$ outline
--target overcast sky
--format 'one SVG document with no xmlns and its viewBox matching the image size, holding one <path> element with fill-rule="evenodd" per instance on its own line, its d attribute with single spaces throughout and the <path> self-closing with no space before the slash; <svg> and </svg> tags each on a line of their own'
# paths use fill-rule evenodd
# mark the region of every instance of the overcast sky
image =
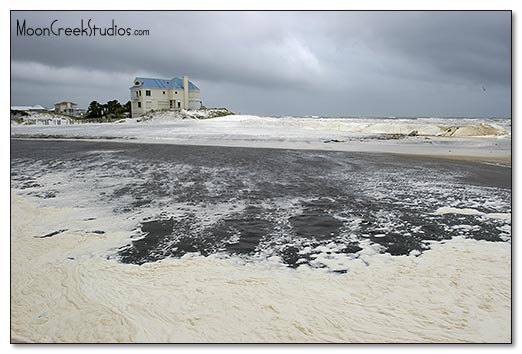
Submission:
<svg viewBox="0 0 522 354">
<path fill-rule="evenodd" d="M 187 75 L 200 88 L 204 105 L 208 107 L 226 107 L 239 113 L 276 115 L 419 116 L 511 116 L 511 12 L 11 12 L 11 105 L 40 105 L 51 106 L 58 101 L 74 101 L 84 108 L 93 100 L 104 102 L 114 98 L 124 103 L 130 99 L 129 89 L 135 76 L 166 78 Z M 17 21 L 26 23 L 26 28 L 49 27 L 54 20 L 58 20 L 53 28 L 80 27 L 81 19 L 102 28 L 111 27 L 113 19 L 118 28 L 144 29 L 150 32 L 149 36 L 57 36 L 17 36 Z"/>
</svg>

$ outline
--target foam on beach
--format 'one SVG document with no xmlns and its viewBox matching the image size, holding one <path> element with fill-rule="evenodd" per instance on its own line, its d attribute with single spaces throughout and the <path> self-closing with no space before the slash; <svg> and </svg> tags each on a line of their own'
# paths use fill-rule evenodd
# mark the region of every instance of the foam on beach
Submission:
<svg viewBox="0 0 522 354">
<path fill-rule="evenodd" d="M 452 214 L 471 215 L 475 215 L 484 216 L 488 218 L 501 219 L 511 220 L 511 213 L 485 213 L 473 208 L 464 208 L 446 207 L 442 207 L 437 209 L 434 213 L 436 215 Z"/>
<path fill-rule="evenodd" d="M 511 244 L 479 241 L 458 237 L 442 243 L 436 243 L 421 255 L 393 257 L 386 254 L 368 254 L 352 261 L 347 274 L 334 274 L 304 266 L 293 270 L 281 266 L 276 262 L 245 262 L 236 258 L 205 257 L 188 255 L 180 259 L 168 259 L 140 266 L 120 263 L 106 257 L 106 250 L 124 241 L 128 237 L 113 230 L 104 234 L 86 234 L 75 231 L 75 221 L 84 217 L 74 208 L 42 208 L 25 198 L 12 194 L 11 283 L 11 335 L 14 340 L 32 342 L 509 342 L 511 338 L 510 320 L 511 310 Z M 59 226 L 65 217 L 71 229 L 49 238 L 36 238 L 51 225 Z M 111 224 L 109 219 L 95 221 Z"/>
</svg>

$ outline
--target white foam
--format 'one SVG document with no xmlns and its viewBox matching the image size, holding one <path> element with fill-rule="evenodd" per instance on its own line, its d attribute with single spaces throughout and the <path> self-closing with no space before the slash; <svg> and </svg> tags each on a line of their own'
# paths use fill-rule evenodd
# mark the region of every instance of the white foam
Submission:
<svg viewBox="0 0 522 354">
<path fill-rule="evenodd" d="M 432 249 L 417 257 L 380 255 L 367 249 L 359 253 L 364 260 L 351 262 L 348 273 L 340 275 L 322 272 L 303 265 L 296 270 L 273 266 L 274 262 L 245 262 L 233 257 L 224 258 L 195 256 L 165 260 L 140 266 L 118 263 L 102 255 L 108 245 L 126 237 L 115 232 L 103 235 L 85 235 L 70 231 L 48 238 L 32 237 L 65 217 L 70 221 L 79 219 L 81 212 L 70 208 L 40 208 L 23 197 L 12 195 L 11 287 L 11 335 L 14 340 L 41 342 L 509 342 L 511 338 L 511 246 L 507 243 L 494 243 L 457 238 L 442 244 L 432 244 Z M 321 261 L 343 262 L 322 255 Z"/>
<path fill-rule="evenodd" d="M 485 213 L 475 209 L 471 208 L 466 208 L 444 207 L 439 207 L 433 214 L 437 215 L 452 214 L 473 215 L 477 215 L 484 216 L 488 218 L 501 219 L 511 220 L 511 213 Z"/>
<path fill-rule="evenodd" d="M 172 112 L 158 113 L 157 119 L 136 123 L 136 118 L 123 123 L 83 124 L 60 126 L 11 126 L 11 134 L 16 136 L 39 135 L 57 135 L 69 138 L 110 138 L 114 141 L 219 146 L 230 146 L 348 151 L 386 152 L 427 155 L 450 155 L 508 159 L 511 155 L 510 120 L 470 119 L 451 120 L 431 118 L 426 120 L 416 119 L 342 118 L 262 117 L 241 115 L 199 120 L 195 119 L 170 119 Z M 402 139 L 392 139 L 382 138 L 382 135 L 399 134 Z M 406 136 L 411 133 L 419 136 Z"/>
</svg>

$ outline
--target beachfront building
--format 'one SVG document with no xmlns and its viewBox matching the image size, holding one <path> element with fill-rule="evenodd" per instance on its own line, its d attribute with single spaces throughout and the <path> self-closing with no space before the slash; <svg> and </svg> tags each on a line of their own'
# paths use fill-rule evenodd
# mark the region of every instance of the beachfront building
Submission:
<svg viewBox="0 0 522 354">
<path fill-rule="evenodd" d="M 36 112 L 40 111 L 44 111 L 48 110 L 44 107 L 40 105 L 35 105 L 31 106 L 11 106 L 11 111 L 22 111 L 27 112 L 34 111 Z"/>
<path fill-rule="evenodd" d="M 23 123 L 27 125 L 69 125 L 74 123 L 73 119 L 62 116 L 58 116 L 50 114 L 36 114 L 22 117 Z"/>
<path fill-rule="evenodd" d="M 131 107 L 132 117 L 137 117 L 142 115 L 147 112 L 154 110 L 161 110 L 200 109 L 202 105 L 199 88 L 189 80 L 187 76 L 183 76 L 183 78 L 176 77 L 172 79 L 163 79 L 136 77 L 130 90 L 131 100 Z"/>
<path fill-rule="evenodd" d="M 55 104 L 55 112 L 71 116 L 78 116 L 78 111 L 77 104 L 72 102 L 66 101 L 62 102 L 60 102 Z"/>
</svg>

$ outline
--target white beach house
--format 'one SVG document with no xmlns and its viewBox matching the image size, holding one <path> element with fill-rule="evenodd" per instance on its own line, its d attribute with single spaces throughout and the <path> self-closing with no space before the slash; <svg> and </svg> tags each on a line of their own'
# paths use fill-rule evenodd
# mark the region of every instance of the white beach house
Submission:
<svg viewBox="0 0 522 354">
<path fill-rule="evenodd" d="M 137 117 L 149 111 L 154 110 L 196 109 L 200 109 L 202 105 L 200 95 L 200 90 L 196 85 L 189 81 L 187 75 L 182 78 L 176 77 L 172 79 L 163 79 L 136 77 L 133 82 L 134 86 L 130 87 L 132 117 Z"/>
</svg>

